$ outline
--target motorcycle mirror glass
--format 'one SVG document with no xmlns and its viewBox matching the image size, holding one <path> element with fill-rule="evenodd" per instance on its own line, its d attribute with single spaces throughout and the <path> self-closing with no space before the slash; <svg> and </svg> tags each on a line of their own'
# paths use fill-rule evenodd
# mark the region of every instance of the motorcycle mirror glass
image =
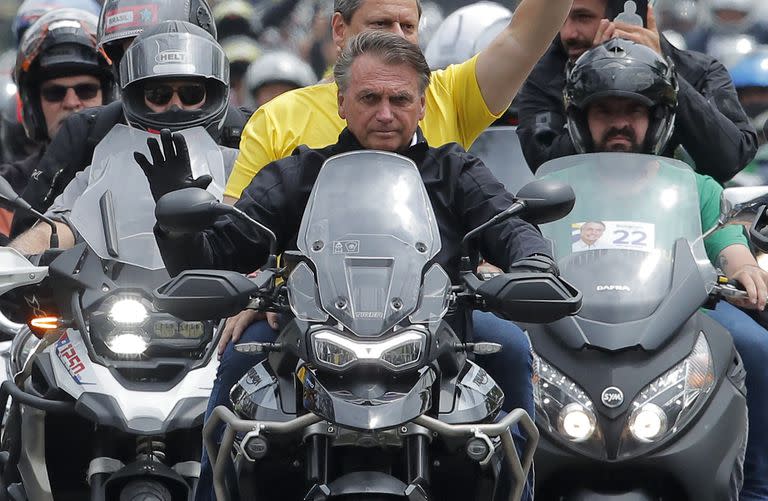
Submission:
<svg viewBox="0 0 768 501">
<path fill-rule="evenodd" d="M 735 224 L 750 225 L 755 219 L 761 207 L 768 203 L 768 186 L 756 186 L 750 187 L 727 188 L 722 192 L 720 204 L 720 225 L 731 225 Z"/>
<path fill-rule="evenodd" d="M 533 323 L 550 323 L 575 314 L 580 310 L 582 301 L 582 293 L 563 279 L 547 273 L 523 272 L 500 274 L 483 283 L 475 292 L 485 301 L 486 308 L 501 317 L 511 321 Z"/>
<path fill-rule="evenodd" d="M 570 184 L 552 180 L 535 180 L 525 185 L 517 194 L 516 198 L 525 202 L 526 208 L 522 217 L 531 224 L 544 224 L 558 220 L 569 214 L 573 208 L 575 201 L 575 194 Z"/>
<path fill-rule="evenodd" d="M 230 212 L 230 207 L 217 201 L 213 194 L 199 188 L 186 188 L 165 194 L 156 204 L 155 215 L 158 223 L 164 230 L 188 233 L 201 231 L 212 226 L 217 218 L 222 215 Z"/>
<path fill-rule="evenodd" d="M 183 320 L 192 321 L 210 320 L 232 316 L 240 312 L 248 305 L 251 295 L 258 290 L 258 285 L 241 274 L 230 271 L 206 270 L 188 270 L 167 282 L 154 291 L 154 305 L 160 311 L 169 313 Z"/>
<path fill-rule="evenodd" d="M 749 238 L 751 243 L 761 252 L 768 253 L 768 206 L 763 205 L 759 210 L 749 230 Z"/>
</svg>

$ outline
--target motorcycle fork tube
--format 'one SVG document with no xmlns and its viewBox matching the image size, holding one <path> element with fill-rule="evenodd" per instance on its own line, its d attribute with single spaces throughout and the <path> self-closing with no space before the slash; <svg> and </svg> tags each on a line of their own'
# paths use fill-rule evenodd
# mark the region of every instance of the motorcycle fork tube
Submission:
<svg viewBox="0 0 768 501">
<path fill-rule="evenodd" d="M 430 481 L 429 474 L 429 459 L 427 438 L 422 435 L 418 434 L 407 437 L 406 446 L 406 465 L 409 484 L 418 483 L 424 487 L 428 486 Z"/>
<path fill-rule="evenodd" d="M 90 479 L 90 501 L 106 501 L 105 492 L 105 487 L 106 481 L 111 474 L 102 472 L 93 475 Z"/>
<path fill-rule="evenodd" d="M 316 484 L 323 485 L 327 483 L 328 479 L 329 449 L 329 442 L 327 436 L 317 434 L 309 437 L 308 442 L 306 466 L 307 479 L 310 485 Z"/>
</svg>

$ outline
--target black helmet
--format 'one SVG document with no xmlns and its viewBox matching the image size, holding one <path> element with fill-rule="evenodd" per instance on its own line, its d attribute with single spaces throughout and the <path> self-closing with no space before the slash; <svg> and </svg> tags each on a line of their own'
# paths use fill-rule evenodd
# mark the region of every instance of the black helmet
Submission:
<svg viewBox="0 0 768 501">
<path fill-rule="evenodd" d="M 189 22 L 204 29 L 216 39 L 217 35 L 216 26 L 211 9 L 206 0 L 105 0 L 98 23 L 98 38 L 99 47 L 104 49 L 117 67 L 124 53 L 123 45 L 126 40 L 134 38 L 147 28 L 164 21 L 177 20 Z"/>
<path fill-rule="evenodd" d="M 660 154 L 670 140 L 674 127 L 677 104 L 678 83 L 673 64 L 648 47 L 618 38 L 614 38 L 584 53 L 568 70 L 564 96 L 569 131 L 573 144 L 581 154 L 595 150 L 587 121 L 587 111 L 589 104 L 600 98 L 612 96 L 617 97 L 633 98 L 648 106 L 650 121 L 642 151 L 651 154 Z"/>
<path fill-rule="evenodd" d="M 17 56 L 14 75 L 22 105 L 22 122 L 29 138 L 35 141 L 42 141 L 48 138 L 48 129 L 40 106 L 39 85 L 45 80 L 66 76 L 85 74 L 94 75 L 101 80 L 104 105 L 114 98 L 115 88 L 111 64 L 107 56 L 96 48 L 96 16 L 82 10 L 66 8 L 50 11 L 39 18 L 27 31 L 22 39 Z"/>
<path fill-rule="evenodd" d="M 166 21 L 147 29 L 135 39 L 126 52 L 120 64 L 120 83 L 123 93 L 122 99 L 125 116 L 130 125 L 144 130 L 157 131 L 167 128 L 176 131 L 198 126 L 205 127 L 214 139 L 218 139 L 228 107 L 229 85 L 229 63 L 223 49 L 208 32 L 193 24 L 181 21 Z M 146 83 L 159 80 L 164 81 L 178 79 L 203 79 L 206 87 L 206 100 L 204 106 L 197 110 L 172 110 L 158 114 L 147 107 L 144 100 L 144 87 Z"/>
</svg>

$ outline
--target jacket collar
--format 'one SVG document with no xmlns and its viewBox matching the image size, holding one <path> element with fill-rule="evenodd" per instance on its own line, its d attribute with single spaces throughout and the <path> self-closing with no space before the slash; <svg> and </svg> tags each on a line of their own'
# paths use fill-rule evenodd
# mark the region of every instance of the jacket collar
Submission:
<svg viewBox="0 0 768 501">
<path fill-rule="evenodd" d="M 345 127 L 339 135 L 337 143 L 331 147 L 331 155 L 335 155 L 352 151 L 357 151 L 365 149 L 359 142 L 355 136 Z M 411 159 L 419 166 L 423 160 L 424 156 L 429 148 L 428 144 L 422 132 L 420 127 L 417 127 L 416 134 L 416 142 L 410 146 L 407 150 L 400 152 L 395 152 Z"/>
</svg>

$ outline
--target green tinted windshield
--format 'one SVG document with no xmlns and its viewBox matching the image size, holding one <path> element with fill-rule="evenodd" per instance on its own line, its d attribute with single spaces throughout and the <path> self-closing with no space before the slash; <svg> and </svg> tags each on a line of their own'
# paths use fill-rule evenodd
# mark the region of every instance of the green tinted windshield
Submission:
<svg viewBox="0 0 768 501">
<path fill-rule="evenodd" d="M 602 153 L 567 157 L 549 162 L 539 170 L 538 177 L 565 181 L 573 187 L 576 197 L 574 209 L 566 218 L 542 226 L 542 234 L 552 241 L 561 272 L 584 293 L 584 307 L 579 316 L 605 322 L 618 321 L 616 305 L 621 305 L 620 313 L 621 321 L 637 320 L 652 314 L 669 291 L 672 277 L 673 253 L 675 242 L 682 237 L 694 245 L 695 256 L 704 256 L 703 246 L 697 240 L 701 233 L 700 207 L 695 176 L 688 166 L 678 161 L 660 157 L 631 154 Z"/>
</svg>

